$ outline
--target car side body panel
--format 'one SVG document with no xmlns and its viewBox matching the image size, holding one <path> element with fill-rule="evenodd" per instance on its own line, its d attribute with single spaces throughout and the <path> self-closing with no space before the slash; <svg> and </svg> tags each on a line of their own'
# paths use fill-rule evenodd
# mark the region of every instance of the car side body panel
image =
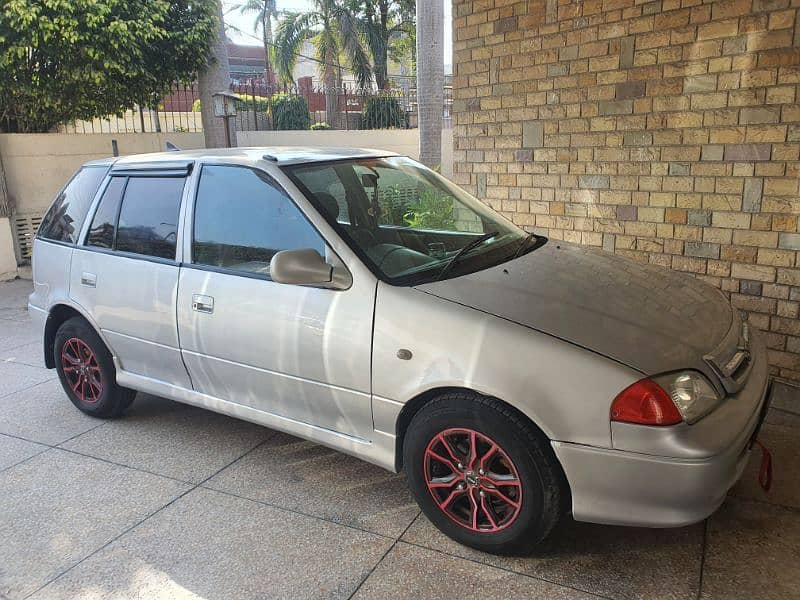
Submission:
<svg viewBox="0 0 800 600">
<path fill-rule="evenodd" d="M 376 304 L 373 359 L 373 391 L 375 399 L 375 429 L 389 433 L 394 432 L 396 415 L 405 403 L 427 390 L 446 387 L 466 388 L 501 399 L 525 414 L 552 440 L 569 440 L 582 444 L 611 447 L 609 407 L 617 393 L 643 376 L 632 369 L 574 345 L 478 310 L 466 307 L 413 288 L 395 287 L 380 282 Z M 411 360 L 401 360 L 397 354 L 400 349 L 411 351 Z"/>
</svg>

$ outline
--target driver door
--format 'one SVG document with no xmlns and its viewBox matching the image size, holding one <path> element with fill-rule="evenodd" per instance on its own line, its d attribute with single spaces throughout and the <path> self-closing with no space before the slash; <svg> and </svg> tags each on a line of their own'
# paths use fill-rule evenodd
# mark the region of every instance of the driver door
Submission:
<svg viewBox="0 0 800 600">
<path fill-rule="evenodd" d="M 339 260 L 314 227 L 286 193 L 262 171 L 239 165 L 204 165 L 200 174 L 193 217 L 186 224 L 191 241 L 191 261 L 181 267 L 178 297 L 178 320 L 182 353 L 195 391 L 293 420 L 363 439 L 370 439 L 373 431 L 370 398 L 370 359 L 375 283 L 355 276 L 350 289 L 336 290 L 272 282 L 269 272 L 270 259 L 277 251 L 300 248 L 314 248 L 331 263 Z"/>
</svg>

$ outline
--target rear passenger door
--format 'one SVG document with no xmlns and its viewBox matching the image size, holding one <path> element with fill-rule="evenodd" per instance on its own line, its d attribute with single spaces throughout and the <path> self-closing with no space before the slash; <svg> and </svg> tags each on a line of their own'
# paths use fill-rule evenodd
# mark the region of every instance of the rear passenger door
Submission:
<svg viewBox="0 0 800 600">
<path fill-rule="evenodd" d="M 102 332 L 122 370 L 170 384 L 191 389 L 191 384 L 182 361 L 177 337 L 176 300 L 179 271 L 177 249 L 182 197 L 189 168 L 183 168 L 142 171 L 113 170 L 99 201 L 82 244 L 77 246 L 73 255 L 70 277 L 70 297 L 86 309 Z"/>
</svg>

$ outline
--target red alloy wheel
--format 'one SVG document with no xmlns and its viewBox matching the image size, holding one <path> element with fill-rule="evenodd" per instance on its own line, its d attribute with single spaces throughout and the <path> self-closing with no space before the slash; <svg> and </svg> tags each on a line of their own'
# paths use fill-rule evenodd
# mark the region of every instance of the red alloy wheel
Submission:
<svg viewBox="0 0 800 600">
<path fill-rule="evenodd" d="M 474 430 L 462 428 L 451 428 L 439 433 L 429 442 L 424 455 L 425 483 L 435 502 L 450 519 L 470 531 L 481 533 L 493 533 L 505 529 L 515 521 L 522 507 L 522 486 L 516 467 L 500 446 L 488 437 Z"/>
<path fill-rule="evenodd" d="M 79 338 L 74 337 L 67 340 L 62 347 L 61 354 L 62 369 L 66 380 L 73 393 L 83 402 L 90 404 L 96 403 L 101 397 L 103 390 L 102 374 L 95 355 L 89 346 Z"/>
</svg>

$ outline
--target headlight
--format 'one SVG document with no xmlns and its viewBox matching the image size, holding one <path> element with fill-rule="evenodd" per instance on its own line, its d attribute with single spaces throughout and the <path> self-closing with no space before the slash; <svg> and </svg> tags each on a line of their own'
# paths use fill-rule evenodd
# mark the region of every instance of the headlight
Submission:
<svg viewBox="0 0 800 600">
<path fill-rule="evenodd" d="M 691 424 L 696 422 L 716 408 L 722 400 L 710 382 L 699 372 L 691 371 L 686 371 L 658 377 L 654 379 L 667 393 L 681 414 L 686 423 Z"/>
</svg>

